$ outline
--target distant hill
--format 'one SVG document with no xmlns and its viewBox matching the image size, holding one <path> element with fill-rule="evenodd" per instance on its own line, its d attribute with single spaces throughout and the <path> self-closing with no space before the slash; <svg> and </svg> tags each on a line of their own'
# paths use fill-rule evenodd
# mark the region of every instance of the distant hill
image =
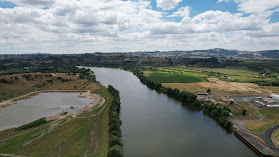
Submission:
<svg viewBox="0 0 279 157">
<path fill-rule="evenodd" d="M 221 57 L 230 58 L 228 57 L 237 58 L 259 58 L 257 59 L 264 58 L 268 58 L 279 59 L 279 50 L 275 50 L 257 51 L 246 51 L 232 50 L 228 50 L 219 48 L 215 48 L 215 49 L 202 50 L 184 51 L 167 51 L 159 52 L 161 51 L 147 52 L 137 52 L 134 54 L 139 56 L 158 57 Z"/>
</svg>

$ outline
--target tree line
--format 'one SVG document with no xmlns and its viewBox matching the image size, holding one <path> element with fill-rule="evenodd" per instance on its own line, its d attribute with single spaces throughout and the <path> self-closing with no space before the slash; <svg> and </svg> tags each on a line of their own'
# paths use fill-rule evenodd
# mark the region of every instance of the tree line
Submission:
<svg viewBox="0 0 279 157">
<path fill-rule="evenodd" d="M 110 92 L 113 97 L 113 100 L 110 107 L 109 112 L 109 146 L 108 157 L 123 157 L 123 151 L 122 153 L 123 148 L 123 144 L 121 138 L 121 128 L 120 128 L 122 123 L 119 116 L 120 112 L 120 102 L 119 91 L 114 88 L 113 86 L 109 85 L 108 87 L 108 91 Z"/>
<path fill-rule="evenodd" d="M 160 84 L 162 83 L 157 83 L 151 80 L 145 79 L 147 78 L 143 75 L 145 74 L 139 70 L 132 70 L 133 74 L 137 76 L 143 84 L 147 85 L 147 87 L 148 87 L 157 91 L 157 92 L 161 92 L 175 99 L 185 103 L 190 104 L 195 107 L 199 109 L 205 111 L 203 112 L 214 118 L 220 124 L 224 127 L 228 129 L 232 129 L 233 123 L 228 119 L 230 110 L 227 106 L 222 107 L 218 107 L 215 105 L 209 102 L 202 102 L 201 100 L 197 99 L 196 95 L 190 92 L 184 91 L 180 91 L 180 90 L 176 88 L 174 89 L 165 87 Z"/>
</svg>

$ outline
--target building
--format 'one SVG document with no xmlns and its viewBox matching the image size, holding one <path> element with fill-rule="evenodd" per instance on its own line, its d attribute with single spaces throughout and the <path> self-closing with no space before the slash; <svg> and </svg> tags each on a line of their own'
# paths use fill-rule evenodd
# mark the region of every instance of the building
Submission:
<svg viewBox="0 0 279 157">
<path fill-rule="evenodd" d="M 197 93 L 197 95 L 208 95 L 208 93 Z"/>
<path fill-rule="evenodd" d="M 279 100 L 279 95 L 273 94 L 274 95 L 270 95 L 270 97 L 276 100 Z"/>
</svg>

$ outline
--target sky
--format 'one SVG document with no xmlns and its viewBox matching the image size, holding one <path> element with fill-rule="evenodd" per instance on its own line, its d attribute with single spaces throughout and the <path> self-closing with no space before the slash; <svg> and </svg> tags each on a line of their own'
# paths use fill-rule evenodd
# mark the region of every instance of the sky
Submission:
<svg viewBox="0 0 279 157">
<path fill-rule="evenodd" d="M 156 51 L 189 50 L 196 50 L 218 48 L 253 51 L 279 49 L 279 0 L 4 0 L 0 1 L 0 54 L 44 53 L 76 53 L 113 52 Z"/>
</svg>

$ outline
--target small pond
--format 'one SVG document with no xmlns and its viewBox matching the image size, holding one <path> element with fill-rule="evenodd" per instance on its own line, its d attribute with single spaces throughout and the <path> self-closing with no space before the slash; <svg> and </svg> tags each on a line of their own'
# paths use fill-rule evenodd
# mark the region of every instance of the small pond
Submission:
<svg viewBox="0 0 279 157">
<path fill-rule="evenodd" d="M 65 111 L 66 112 L 71 112 L 76 111 L 82 109 L 86 105 L 94 101 L 91 99 L 83 98 L 79 97 L 80 93 L 76 93 L 54 92 L 48 92 L 46 93 L 40 93 L 39 95 L 33 96 L 30 98 L 17 101 L 15 104 L 6 107 L 0 110 L 0 131 L 11 128 L 20 126 L 31 122 L 41 118 L 51 116 L 58 113 Z M 72 106 L 75 108 L 71 109 L 71 107 Z"/>
</svg>

